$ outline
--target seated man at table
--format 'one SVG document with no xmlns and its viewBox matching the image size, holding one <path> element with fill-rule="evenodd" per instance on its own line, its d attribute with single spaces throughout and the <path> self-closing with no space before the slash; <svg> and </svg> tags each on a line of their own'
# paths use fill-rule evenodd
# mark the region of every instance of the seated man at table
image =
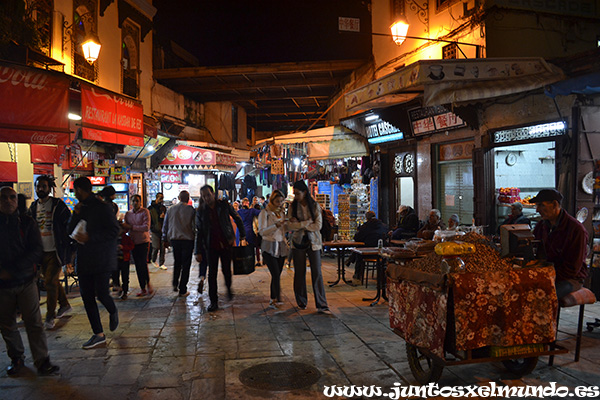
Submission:
<svg viewBox="0 0 600 400">
<path fill-rule="evenodd" d="M 588 234 L 584 226 L 561 207 L 562 195 L 554 189 L 542 189 L 530 202 L 536 205 L 536 211 L 541 215 L 542 219 L 536 226 L 533 232 L 536 239 L 541 240 L 546 260 L 553 263 L 556 273 L 556 292 L 559 299 L 581 288 L 587 276 L 587 269 L 585 261 L 587 252 Z M 540 257 L 540 251 L 537 256 Z"/>
<path fill-rule="evenodd" d="M 384 239 L 388 231 L 388 227 L 383 222 L 376 218 L 376 214 L 372 211 L 367 211 L 365 214 L 367 221 L 357 228 L 357 232 L 354 236 L 354 241 L 365 243 L 365 247 L 377 247 L 379 239 Z M 345 263 L 349 266 L 351 263 L 356 261 L 354 279 L 361 279 L 364 266 L 361 257 L 356 255 L 356 253 L 353 253 Z"/>
<path fill-rule="evenodd" d="M 526 224 L 531 226 L 530 220 L 523 215 L 523 207 L 522 203 L 518 202 L 511 203 L 511 212 L 505 219 L 498 228 L 498 233 L 500 233 L 500 226 L 503 225 L 522 224 Z"/>
<path fill-rule="evenodd" d="M 415 236 L 418 230 L 419 226 L 419 220 L 413 208 L 405 205 L 401 205 L 398 210 L 399 217 L 397 226 L 391 235 L 391 240 L 398 240 L 407 239 Z"/>
<path fill-rule="evenodd" d="M 428 240 L 432 240 L 436 230 L 445 230 L 445 225 L 441 218 L 441 212 L 436 209 L 432 209 L 429 214 L 428 220 L 424 226 L 417 232 L 417 237 Z"/>
</svg>

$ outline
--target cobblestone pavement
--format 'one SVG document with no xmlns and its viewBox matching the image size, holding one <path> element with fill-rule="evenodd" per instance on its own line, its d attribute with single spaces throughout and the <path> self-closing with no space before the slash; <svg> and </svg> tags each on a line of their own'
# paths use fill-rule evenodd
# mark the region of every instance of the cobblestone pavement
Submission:
<svg viewBox="0 0 600 400">
<path fill-rule="evenodd" d="M 189 297 L 180 298 L 171 289 L 172 263 L 169 253 L 167 271 L 151 267 L 151 280 L 157 290 L 152 298 L 136 298 L 137 279 L 131 267 L 131 295 L 127 301 L 117 300 L 121 324 L 115 332 L 107 332 L 107 345 L 85 351 L 80 347 L 92 334 L 77 288 L 68 294 L 74 311 L 68 317 L 58 320 L 56 329 L 47 332 L 51 359 L 62 368 L 57 376 L 39 377 L 35 374 L 28 348 L 25 370 L 16 377 L 7 377 L 4 366 L 9 364 L 4 342 L 0 340 L 0 399 L 111 399 L 304 399 L 325 398 L 324 386 L 375 385 L 386 391 L 397 382 L 403 385 L 416 384 L 408 366 L 404 341 L 389 329 L 387 302 L 371 307 L 361 298 L 374 296 L 374 281 L 370 281 L 368 288 L 350 286 L 343 282 L 332 288 L 327 287 L 327 296 L 333 315 L 316 314 L 310 286 L 308 310 L 296 310 L 292 289 L 293 269 L 286 268 L 282 275 L 283 306 L 276 310 L 268 308 L 270 276 L 266 267 L 260 267 L 249 276 L 234 276 L 234 299 L 227 302 L 221 274 L 219 278 L 220 311 L 207 313 L 208 300 L 207 289 L 200 296 L 197 292 L 197 267 L 193 268 Z M 515 378 L 496 362 L 446 367 L 439 382 L 440 386 L 494 383 L 511 386 L 560 384 L 571 388 L 581 385 L 598 385 L 600 381 L 600 327 L 591 332 L 584 331 L 581 360 L 574 364 L 572 353 L 556 357 L 554 368 L 547 366 L 547 357 L 542 357 L 533 373 L 521 379 Z M 321 375 L 315 383 L 305 388 L 282 391 L 256 389 L 241 383 L 239 374 L 249 367 L 264 363 L 285 361 L 305 363 L 318 369 Z M 570 332 L 575 332 L 578 307 L 562 311 L 561 327 Z M 324 257 L 323 271 L 326 282 L 336 277 L 335 259 Z M 600 317 L 600 305 L 586 306 L 585 322 Z M 104 326 L 108 327 L 108 313 L 100 306 Z M 574 349 L 574 339 L 563 342 L 567 348 Z M 26 342 L 26 331 L 21 327 L 21 334 Z"/>
</svg>

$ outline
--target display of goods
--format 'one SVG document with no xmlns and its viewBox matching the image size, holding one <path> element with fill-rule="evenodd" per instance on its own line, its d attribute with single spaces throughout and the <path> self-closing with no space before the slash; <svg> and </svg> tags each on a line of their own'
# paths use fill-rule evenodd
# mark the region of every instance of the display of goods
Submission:
<svg viewBox="0 0 600 400">
<path fill-rule="evenodd" d="M 530 200 L 534 197 L 530 195 L 521 200 L 521 203 L 524 205 L 535 205 L 534 203 L 530 203 Z"/>
<path fill-rule="evenodd" d="M 469 272 L 480 273 L 490 271 L 506 270 L 512 268 L 512 263 L 510 259 L 501 259 L 499 253 L 490 244 L 489 240 L 484 236 L 471 231 L 460 239 L 464 242 L 475 244 L 475 252 L 461 257 L 465 264 L 464 272 Z M 442 256 L 434 253 L 431 253 L 423 258 L 415 260 L 407 264 L 407 267 L 430 273 L 441 273 L 441 266 Z"/>
<path fill-rule="evenodd" d="M 502 188 L 498 189 L 499 194 L 498 197 L 498 201 L 501 203 L 506 203 L 511 204 L 518 201 L 522 201 L 519 195 L 521 189 L 512 187 L 510 188 Z"/>
<path fill-rule="evenodd" d="M 416 253 L 414 250 L 405 248 L 395 247 L 385 247 L 382 251 L 387 257 L 392 258 L 412 258 L 416 257 Z"/>
<path fill-rule="evenodd" d="M 439 255 L 446 256 L 456 256 L 470 254 L 475 252 L 475 246 L 473 243 L 455 242 L 443 242 L 435 245 L 435 253 Z"/>
</svg>

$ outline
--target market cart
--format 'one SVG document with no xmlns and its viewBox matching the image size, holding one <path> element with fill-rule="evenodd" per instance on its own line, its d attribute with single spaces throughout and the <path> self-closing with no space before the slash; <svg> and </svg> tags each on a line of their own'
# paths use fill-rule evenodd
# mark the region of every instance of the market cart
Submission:
<svg viewBox="0 0 600 400">
<path fill-rule="evenodd" d="M 484 237 L 471 232 L 462 240 L 475 242 L 478 250 L 473 254 L 462 257 L 464 264 L 461 270 L 442 274 L 440 267 L 441 257 L 435 254 L 401 265 L 391 261 L 387 267 L 390 324 L 396 333 L 406 340 L 406 349 L 410 368 L 416 380 L 422 384 L 438 381 L 444 366 L 495 361 L 501 361 L 508 370 L 520 376 L 528 374 L 535 368 L 539 356 L 563 353 L 568 351 L 555 344 L 558 303 L 554 286 L 555 273 L 552 265 L 542 262 L 531 263 L 516 269 L 511 262 L 499 258 L 497 252 L 487 245 Z"/>
</svg>

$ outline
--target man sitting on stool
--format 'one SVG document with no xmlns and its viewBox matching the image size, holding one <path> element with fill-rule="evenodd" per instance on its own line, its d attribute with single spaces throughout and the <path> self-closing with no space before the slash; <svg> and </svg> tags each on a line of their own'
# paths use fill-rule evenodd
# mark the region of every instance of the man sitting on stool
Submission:
<svg viewBox="0 0 600 400">
<path fill-rule="evenodd" d="M 556 273 L 556 289 L 558 300 L 572 292 L 580 289 L 587 275 L 587 268 L 585 262 L 587 252 L 588 234 L 583 225 L 561 208 L 562 195 L 554 189 L 542 189 L 530 202 L 536 205 L 536 211 L 541 215 L 542 219 L 536 226 L 533 233 L 536 239 L 541 240 L 545 251 L 547 261 L 553 263 Z"/>
</svg>

